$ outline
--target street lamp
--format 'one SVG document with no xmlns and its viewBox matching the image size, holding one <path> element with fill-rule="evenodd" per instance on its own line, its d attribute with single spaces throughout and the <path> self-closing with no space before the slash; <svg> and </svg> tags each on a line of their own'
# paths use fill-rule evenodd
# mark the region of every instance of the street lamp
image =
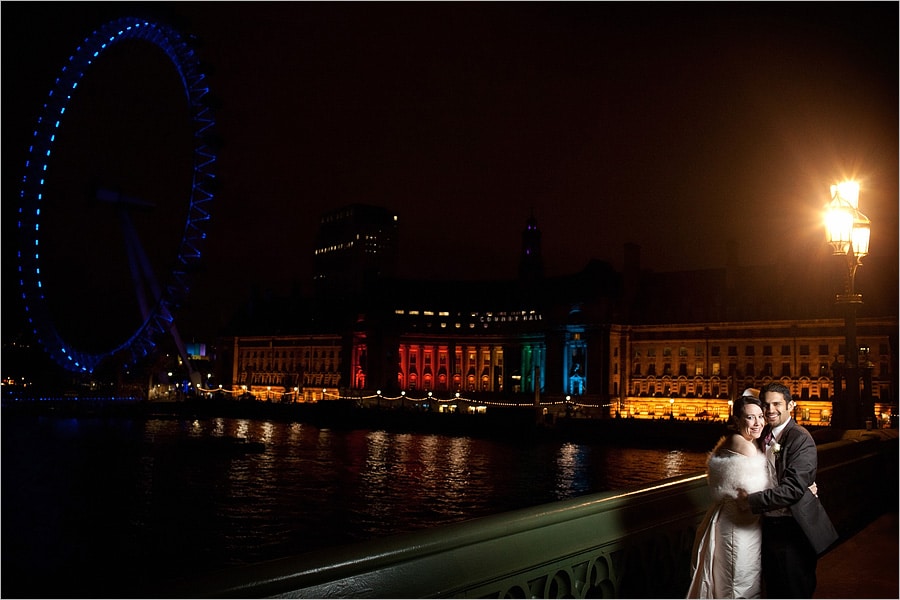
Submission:
<svg viewBox="0 0 900 600">
<path fill-rule="evenodd" d="M 858 363 L 859 349 L 856 338 L 856 307 L 862 303 L 862 295 L 855 290 L 856 273 L 861 264 L 861 259 L 869 253 L 871 222 L 858 208 L 859 184 L 852 181 L 846 181 L 831 186 L 831 201 L 825 208 L 826 241 L 831 245 L 835 256 L 842 256 L 846 260 L 848 271 L 844 293 L 836 294 L 836 304 L 843 306 L 845 310 L 845 324 L 846 346 L 843 368 L 835 361 L 834 387 L 836 404 L 833 400 L 833 413 L 832 422 L 835 427 L 847 429 L 861 428 L 866 420 L 874 417 L 874 406 L 863 406 L 860 396 L 860 371 Z M 837 399 L 837 391 L 844 388 L 843 399 Z"/>
</svg>

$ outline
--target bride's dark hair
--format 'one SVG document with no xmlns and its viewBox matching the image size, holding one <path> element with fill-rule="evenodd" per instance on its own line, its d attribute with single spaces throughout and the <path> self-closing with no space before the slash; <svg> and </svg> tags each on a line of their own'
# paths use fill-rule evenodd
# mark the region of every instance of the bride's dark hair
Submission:
<svg viewBox="0 0 900 600">
<path fill-rule="evenodd" d="M 757 406 L 764 411 L 761 400 L 758 397 L 750 395 L 745 395 L 740 397 L 735 401 L 731 418 L 729 419 L 728 428 L 730 431 L 739 432 L 740 430 L 741 421 L 745 406 L 752 404 Z"/>
</svg>

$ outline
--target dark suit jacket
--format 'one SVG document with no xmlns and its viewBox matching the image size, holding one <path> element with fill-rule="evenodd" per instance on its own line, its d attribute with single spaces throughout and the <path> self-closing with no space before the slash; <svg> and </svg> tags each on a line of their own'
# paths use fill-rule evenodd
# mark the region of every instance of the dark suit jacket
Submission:
<svg viewBox="0 0 900 600">
<path fill-rule="evenodd" d="M 815 481 L 817 469 L 817 450 L 815 442 L 809 432 L 792 418 L 781 432 L 779 443 L 781 447 L 775 458 L 777 482 L 775 487 L 750 494 L 748 500 L 752 512 L 757 514 L 780 508 L 789 507 L 792 515 L 806 535 L 817 554 L 821 554 L 839 537 L 832 523 L 820 501 L 807 487 Z"/>
</svg>

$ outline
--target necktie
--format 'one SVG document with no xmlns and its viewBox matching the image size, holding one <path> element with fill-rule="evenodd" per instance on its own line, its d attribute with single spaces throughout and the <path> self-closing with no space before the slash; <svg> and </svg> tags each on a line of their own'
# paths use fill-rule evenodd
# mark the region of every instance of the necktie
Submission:
<svg viewBox="0 0 900 600">
<path fill-rule="evenodd" d="M 770 479 L 773 485 L 777 478 L 775 463 L 775 455 L 773 447 L 774 440 L 773 435 L 770 431 L 766 437 L 764 450 L 767 460 L 769 471 Z"/>
</svg>

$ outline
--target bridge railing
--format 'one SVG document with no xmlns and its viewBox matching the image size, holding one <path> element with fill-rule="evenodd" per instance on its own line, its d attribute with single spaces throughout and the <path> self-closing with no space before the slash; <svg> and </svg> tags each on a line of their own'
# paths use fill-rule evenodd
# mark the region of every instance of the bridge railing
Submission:
<svg viewBox="0 0 900 600">
<path fill-rule="evenodd" d="M 709 496 L 704 472 L 620 490 L 590 495 L 435 528 L 208 574 L 158 591 L 158 596 L 181 597 L 400 598 L 450 597 L 455 598 L 616 598 L 683 597 L 690 580 L 690 552 L 696 528 L 708 507 Z M 851 535 L 856 528 L 895 506 L 897 495 L 897 435 L 861 434 L 819 445 L 819 494 L 842 536 Z"/>
</svg>

